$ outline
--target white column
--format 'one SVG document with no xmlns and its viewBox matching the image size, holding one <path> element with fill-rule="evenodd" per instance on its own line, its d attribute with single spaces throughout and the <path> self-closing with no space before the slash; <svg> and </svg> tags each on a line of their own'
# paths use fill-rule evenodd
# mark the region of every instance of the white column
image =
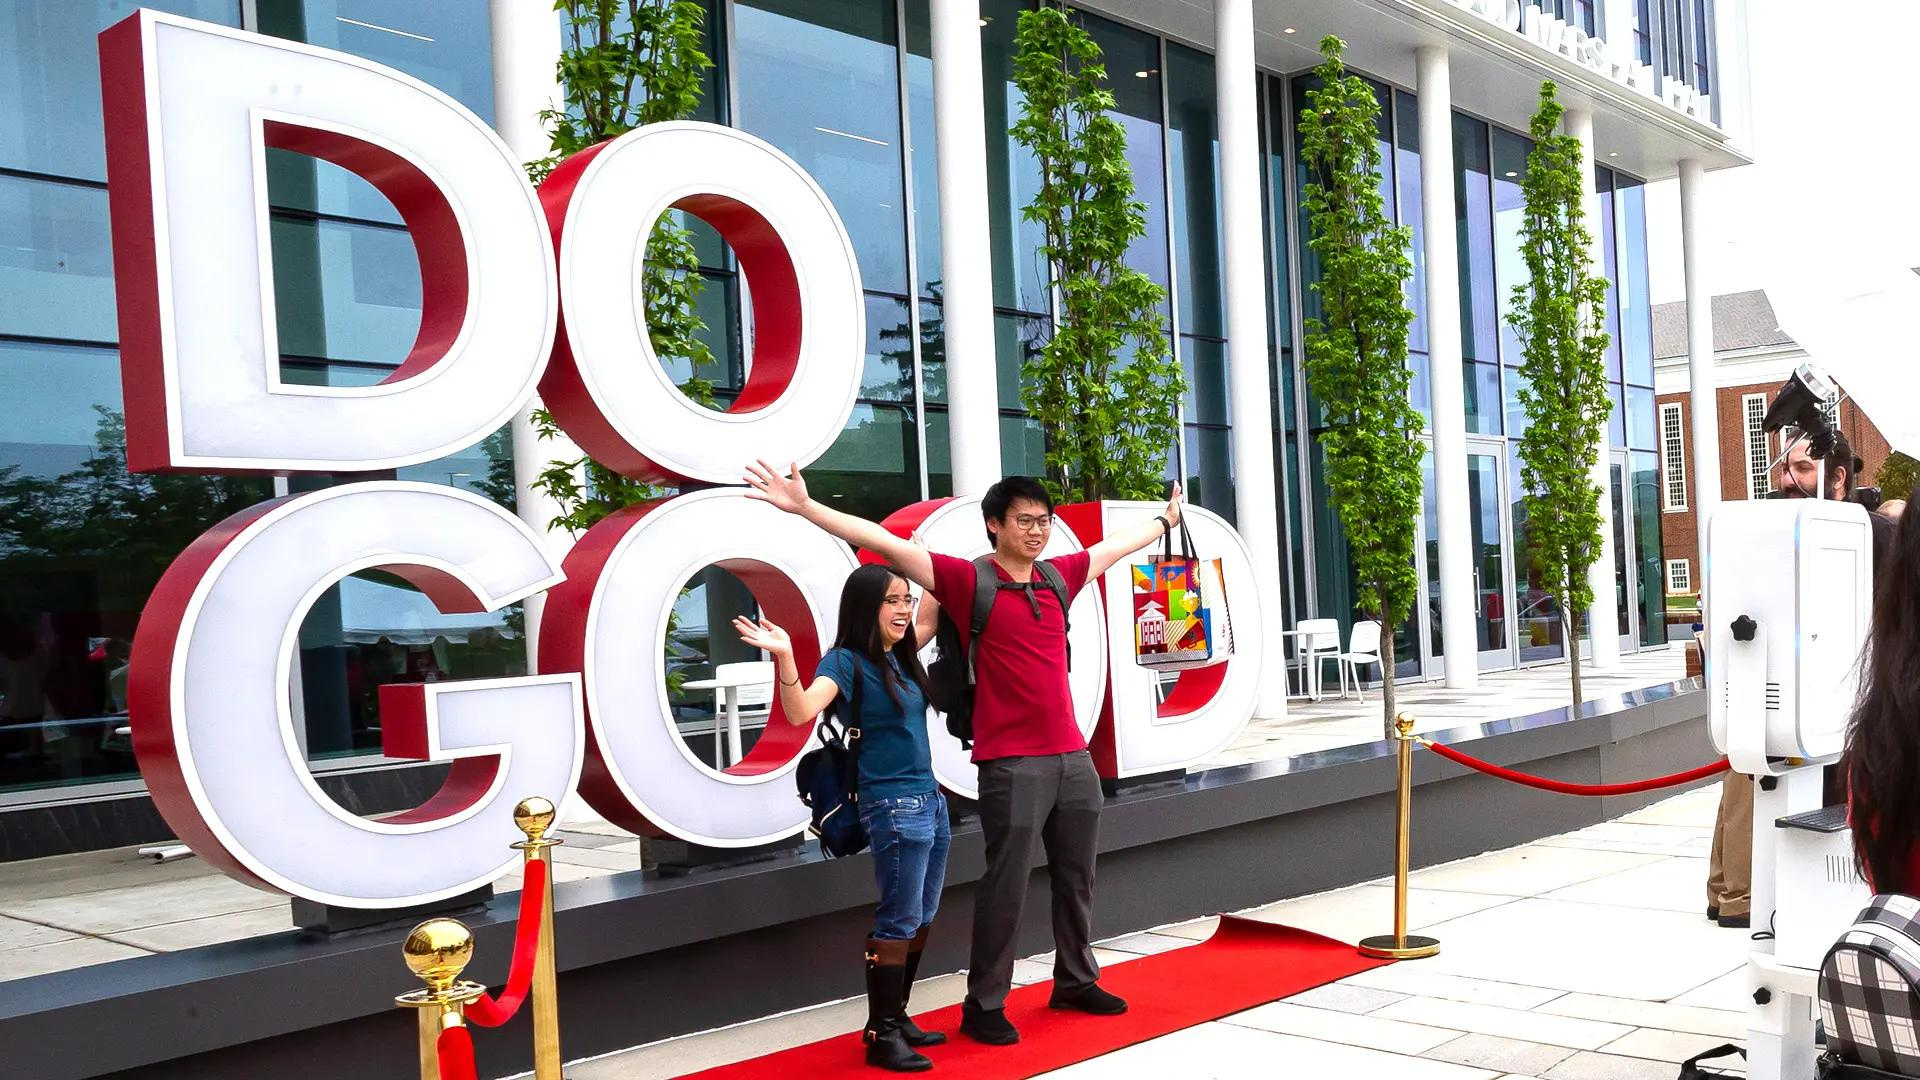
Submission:
<svg viewBox="0 0 1920 1080">
<path fill-rule="evenodd" d="M 548 5 L 517 0 L 490 0 L 495 127 L 503 140 L 522 162 L 543 158 L 550 153 L 550 133 L 539 114 L 564 102 L 556 69 L 562 48 L 559 15 Z M 529 415 L 540 404 L 537 397 L 511 423 L 517 515 L 547 539 L 553 553 L 563 556 L 573 540 L 564 530 L 549 530 L 548 524 L 559 512 L 558 503 L 529 486 L 550 460 L 570 460 L 581 453 L 570 439 L 538 440 Z M 544 594 L 536 594 L 524 602 L 529 671 L 533 666 Z"/>
<path fill-rule="evenodd" d="M 1280 565 L 1283 554 L 1279 524 L 1279 499 L 1275 479 L 1265 249 L 1266 229 L 1262 206 L 1262 173 L 1252 0 L 1215 0 L 1216 78 L 1220 155 L 1231 432 L 1237 527 L 1252 552 L 1265 618 L 1261 692 L 1254 714 L 1262 719 L 1286 716 L 1286 661 Z"/>
<path fill-rule="evenodd" d="M 1478 594 L 1473 581 L 1457 246 L 1449 59 L 1445 48 L 1428 46 L 1416 50 L 1419 136 L 1421 157 L 1426 275 L 1426 314 L 1429 345 L 1438 565 L 1428 568 L 1439 584 L 1441 626 L 1447 687 L 1461 689 L 1477 688 L 1478 658 Z M 1504 582 L 1494 582 L 1490 587 L 1504 589 Z"/>
<path fill-rule="evenodd" d="M 979 494 L 1001 477 L 989 208 L 978 0 L 931 0 L 930 13 L 942 257 L 941 268 L 949 422 L 949 450 L 955 494 Z"/>
<path fill-rule="evenodd" d="M 1693 476 L 1689 494 L 1699 536 L 1694 573 L 1704 580 L 1709 518 L 1721 499 L 1720 455 L 1714 346 L 1712 332 L 1711 291 L 1704 262 L 1706 223 L 1704 216 L 1705 169 L 1697 158 L 1680 161 L 1679 184 L 1687 324 Z"/>
<path fill-rule="evenodd" d="M 1592 669 L 1599 670 L 1618 667 L 1620 652 L 1616 588 L 1614 532 L 1611 486 L 1611 447 L 1605 425 L 1599 435 L 1599 456 L 1592 476 L 1600 491 L 1601 548 L 1588 574 L 1595 599 L 1589 615 Z M 1596 173 L 1595 141 L 1591 111 L 1571 107 L 1565 114 L 1567 132 L 1581 142 L 1585 189 L 1585 217 L 1591 237 L 1590 264 L 1594 275 L 1604 276 L 1605 264 Z"/>
</svg>

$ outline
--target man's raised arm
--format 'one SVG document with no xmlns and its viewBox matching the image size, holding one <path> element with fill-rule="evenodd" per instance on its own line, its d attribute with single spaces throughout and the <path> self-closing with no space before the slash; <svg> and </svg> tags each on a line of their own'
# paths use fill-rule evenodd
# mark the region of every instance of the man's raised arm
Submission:
<svg viewBox="0 0 1920 1080">
<path fill-rule="evenodd" d="M 1182 487 L 1176 483 L 1164 514 L 1128 529 L 1108 536 L 1089 549 L 1088 581 L 1093 581 L 1120 560 L 1158 540 L 1169 530 L 1178 524 L 1181 518 Z"/>
<path fill-rule="evenodd" d="M 832 509 L 810 498 L 797 465 L 789 465 L 789 475 L 784 475 L 763 460 L 748 466 L 744 481 L 750 485 L 748 496 L 804 518 L 829 533 L 858 548 L 863 548 L 878 554 L 923 588 L 932 589 L 934 582 L 932 559 L 926 549 L 896 535 L 877 523 Z"/>
</svg>

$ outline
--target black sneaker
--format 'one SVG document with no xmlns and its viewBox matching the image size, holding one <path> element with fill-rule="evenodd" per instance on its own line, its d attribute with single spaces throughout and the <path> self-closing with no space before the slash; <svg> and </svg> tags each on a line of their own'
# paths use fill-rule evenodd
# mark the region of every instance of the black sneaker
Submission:
<svg viewBox="0 0 1920 1080">
<path fill-rule="evenodd" d="M 1716 921 L 1721 928 L 1749 929 L 1751 924 L 1751 917 L 1749 913 L 1739 915 L 1720 915 Z"/>
<path fill-rule="evenodd" d="M 1119 1015 L 1128 1011 L 1128 1005 L 1125 1000 L 1104 990 L 1096 983 L 1074 991 L 1064 992 L 1057 990 L 1050 996 L 1049 1007 L 1056 1009 L 1070 1009 L 1103 1016 Z"/>
<path fill-rule="evenodd" d="M 962 1016 L 959 1028 L 961 1032 L 976 1041 L 988 1045 L 999 1046 L 1012 1045 L 1020 1040 L 1019 1032 L 1006 1018 L 1004 1009 L 985 1010 L 969 1001 L 963 1003 Z"/>
</svg>

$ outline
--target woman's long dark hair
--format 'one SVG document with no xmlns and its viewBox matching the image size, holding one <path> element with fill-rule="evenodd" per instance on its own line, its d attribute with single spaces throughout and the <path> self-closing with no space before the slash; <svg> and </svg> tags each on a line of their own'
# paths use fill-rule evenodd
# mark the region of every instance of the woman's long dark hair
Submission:
<svg viewBox="0 0 1920 1080">
<path fill-rule="evenodd" d="M 879 626 L 879 616 L 889 587 L 894 580 L 906 581 L 905 575 L 890 566 L 863 565 L 850 574 L 844 586 L 840 602 L 836 648 L 845 648 L 867 658 L 880 670 L 890 697 L 896 706 L 902 703 L 898 682 L 885 657 L 886 652 Z M 928 680 L 917 656 L 915 621 L 910 614 L 906 635 L 890 649 L 902 672 L 925 694 Z"/>
<path fill-rule="evenodd" d="M 1885 585 L 1876 589 L 1868 647 L 1863 660 L 1861 690 L 1847 734 L 1843 766 L 1847 779 L 1857 867 L 1878 892 L 1913 891 L 1920 883 L 1909 880 L 1913 854 L 1920 841 L 1920 588 L 1920 502 L 1911 502 L 1897 524 L 1888 565 L 1874 576 Z"/>
</svg>

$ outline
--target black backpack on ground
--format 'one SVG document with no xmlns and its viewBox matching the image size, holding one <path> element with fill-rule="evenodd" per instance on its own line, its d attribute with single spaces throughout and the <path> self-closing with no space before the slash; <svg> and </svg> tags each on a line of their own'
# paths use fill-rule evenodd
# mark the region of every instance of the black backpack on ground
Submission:
<svg viewBox="0 0 1920 1080">
<path fill-rule="evenodd" d="M 1888 1077 L 1920 1078 L 1920 1039 L 1915 1032 L 1920 1023 L 1920 899 L 1902 894 L 1875 895 L 1853 924 L 1829 950 L 1821 966 L 1818 984 L 1819 1013 L 1826 1035 L 1826 1052 L 1820 1060 L 1819 1077 L 1848 1080 Z"/>
<path fill-rule="evenodd" d="M 941 610 L 934 638 L 939 647 L 939 657 L 928 668 L 931 702 L 945 714 L 947 730 L 969 751 L 973 741 L 973 712 L 976 683 L 974 663 L 978 647 L 999 590 L 1024 591 L 1037 619 L 1041 613 L 1034 587 L 1044 587 L 1051 591 L 1060 605 L 1066 629 L 1070 631 L 1069 598 L 1065 578 L 1052 563 L 1042 560 L 1034 562 L 1035 576 L 1028 582 L 1000 581 L 991 554 L 973 560 L 975 580 L 968 648 L 963 652 L 959 646 L 959 630 L 947 609 Z"/>
<path fill-rule="evenodd" d="M 861 733 L 859 725 L 861 688 L 866 678 L 863 665 L 856 661 L 852 692 L 837 695 L 815 732 L 821 745 L 800 757 L 795 775 L 799 797 L 810 809 L 809 831 L 820 839 L 822 851 L 830 857 L 844 857 L 865 850 L 870 841 L 858 814 L 858 786 Z"/>
</svg>

